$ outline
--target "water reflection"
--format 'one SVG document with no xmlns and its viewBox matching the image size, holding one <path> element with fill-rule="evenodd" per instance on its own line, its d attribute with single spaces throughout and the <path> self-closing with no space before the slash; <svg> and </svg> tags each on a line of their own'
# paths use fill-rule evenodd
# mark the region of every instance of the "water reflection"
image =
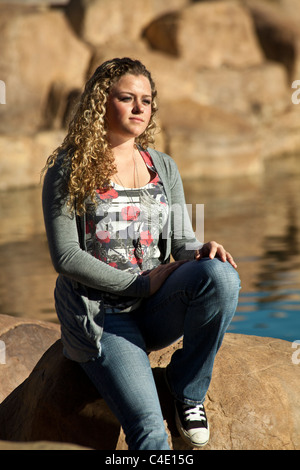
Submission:
<svg viewBox="0 0 300 470">
<path fill-rule="evenodd" d="M 215 239 L 221 243 L 234 255 L 242 282 L 242 288 L 236 316 L 229 329 L 233 332 L 283 338 L 292 341 L 300 338 L 300 185 L 299 158 L 277 162 L 272 161 L 265 176 L 211 181 L 184 181 L 187 203 L 205 205 L 205 240 Z M 53 292 L 56 276 L 50 261 L 44 230 L 42 213 L 40 188 L 0 193 L 0 313 L 57 322 L 53 300 Z"/>
<path fill-rule="evenodd" d="M 217 239 L 233 254 L 238 264 L 238 268 L 242 282 L 242 287 L 237 313 L 230 327 L 230 331 L 240 333 L 274 337 L 293 341 L 300 338 L 300 188 L 299 157 L 293 157 L 270 162 L 264 176 L 260 177 L 201 183 L 189 183 L 187 187 L 187 198 L 191 203 L 205 203 L 205 239 Z"/>
</svg>

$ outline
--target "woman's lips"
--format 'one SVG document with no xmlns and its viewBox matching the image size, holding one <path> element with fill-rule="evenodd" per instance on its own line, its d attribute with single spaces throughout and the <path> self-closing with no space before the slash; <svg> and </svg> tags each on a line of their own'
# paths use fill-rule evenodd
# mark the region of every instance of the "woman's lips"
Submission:
<svg viewBox="0 0 300 470">
<path fill-rule="evenodd" d="M 145 121 L 141 118 L 136 117 L 132 117 L 128 119 L 139 122 L 143 122 Z"/>
</svg>

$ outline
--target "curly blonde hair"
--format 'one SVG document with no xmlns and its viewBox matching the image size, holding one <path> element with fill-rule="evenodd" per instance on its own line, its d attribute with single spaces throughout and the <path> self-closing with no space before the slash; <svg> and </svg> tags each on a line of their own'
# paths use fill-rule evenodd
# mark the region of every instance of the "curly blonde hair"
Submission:
<svg viewBox="0 0 300 470">
<path fill-rule="evenodd" d="M 111 178 L 117 171 L 112 150 L 106 138 L 106 103 L 112 86 L 125 74 L 140 75 L 147 77 L 150 83 L 152 93 L 151 116 L 149 123 L 145 131 L 135 141 L 144 149 L 154 142 L 154 134 L 156 127 L 154 116 L 157 110 L 156 97 L 157 93 L 155 85 L 150 73 L 140 61 L 125 57 L 112 59 L 105 62 L 97 68 L 92 76 L 87 82 L 79 102 L 77 110 L 69 125 L 68 132 L 62 144 L 48 157 L 43 173 L 49 168 L 53 166 L 59 156 L 63 156 L 63 164 L 68 170 L 68 180 L 67 184 L 68 204 L 71 210 L 79 214 L 85 211 L 85 201 L 88 196 L 94 204 L 96 189 L 108 189 L 111 184 Z"/>
</svg>

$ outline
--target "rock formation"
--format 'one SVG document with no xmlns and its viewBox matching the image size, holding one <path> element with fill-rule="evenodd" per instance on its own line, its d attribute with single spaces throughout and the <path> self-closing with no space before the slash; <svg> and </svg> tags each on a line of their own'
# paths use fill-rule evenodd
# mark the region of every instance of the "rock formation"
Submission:
<svg viewBox="0 0 300 470">
<path fill-rule="evenodd" d="M 217 356 L 212 380 L 206 401 L 206 407 L 211 426 L 211 439 L 205 449 L 232 449 L 236 450 L 267 449 L 277 450 L 300 449 L 300 375 L 299 366 L 293 364 L 291 344 L 281 340 L 240 335 L 228 333 Z M 57 340 L 44 354 L 27 378 L 7 396 L 0 406 L 0 439 L 7 441 L 33 442 L 32 446 L 38 446 L 37 441 L 44 441 L 56 443 L 70 443 L 90 448 L 106 450 L 126 450 L 126 444 L 118 422 L 79 366 L 63 357 L 61 341 Z M 182 346 L 180 341 L 167 348 L 150 354 L 150 360 L 156 382 L 171 446 L 172 449 L 189 449 L 179 436 L 174 424 L 173 403 L 163 377 L 163 370 L 175 350 Z M 36 330 L 36 325 L 30 325 L 32 335 Z"/>
<path fill-rule="evenodd" d="M 110 0 L 71 0 L 52 5 L 50 0 L 36 2 L 29 0 L 22 4 L 0 4 L 0 37 L 1 41 L 0 78 L 6 85 L 6 104 L 0 104 L 0 170 L 1 174 L 0 189 L 39 184 L 39 174 L 47 156 L 62 141 L 70 115 L 87 78 L 102 61 L 113 57 L 126 55 L 141 59 L 152 72 L 159 91 L 160 119 L 161 133 L 158 137 L 156 147 L 170 153 L 184 172 L 184 177 L 207 177 L 206 170 L 208 161 L 219 170 L 211 172 L 209 177 L 249 175 L 263 172 L 266 159 L 300 152 L 299 127 L 300 107 L 291 102 L 292 80 L 300 79 L 299 54 L 300 35 L 296 20 L 300 15 L 300 3 L 294 0 L 279 2 L 265 0 L 227 0 L 194 2 L 190 0 L 168 0 L 161 2 L 154 0 Z M 183 121 L 191 122 L 190 113 L 198 118 L 188 128 Z M 173 126 L 173 113 L 167 109 L 177 110 L 177 125 Z M 226 123 L 232 127 L 228 138 Z M 239 135 L 240 125 L 246 130 Z M 232 125 L 238 119 L 240 124 Z"/>
</svg>

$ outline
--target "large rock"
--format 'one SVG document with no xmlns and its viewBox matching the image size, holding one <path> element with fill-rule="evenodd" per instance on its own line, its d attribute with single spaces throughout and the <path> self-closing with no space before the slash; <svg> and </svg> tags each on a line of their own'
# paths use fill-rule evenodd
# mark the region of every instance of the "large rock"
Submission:
<svg viewBox="0 0 300 470">
<path fill-rule="evenodd" d="M 235 177 L 241 175 L 257 174 L 262 171 L 263 161 L 261 155 L 261 140 L 257 135 L 255 128 L 247 121 L 235 115 L 210 106 L 204 106 L 189 100 L 179 100 L 175 103 L 164 103 L 161 110 L 163 126 L 167 148 L 177 164 L 183 178 L 197 177 L 214 178 Z"/>
<path fill-rule="evenodd" d="M 53 86 L 57 90 L 59 83 L 60 93 L 60 102 L 67 106 L 68 98 L 73 89 L 81 88 L 85 80 L 85 74 L 90 57 L 90 52 L 87 46 L 76 37 L 62 11 L 56 10 L 41 10 L 31 7 L 22 7 L 18 5 L 5 5 L 1 4 L 0 10 L 1 51 L 0 60 L 1 79 L 6 83 L 6 104 L 0 108 L 0 133 L 7 132 L 16 134 L 35 131 L 49 124 L 49 118 L 45 120 L 46 109 L 53 96 Z"/>
<path fill-rule="evenodd" d="M 277 339 L 263 338 L 232 334 L 227 334 L 216 359 L 213 377 L 206 401 L 206 407 L 211 426 L 211 440 L 205 449 L 300 449 L 300 379 L 299 366 L 293 364 L 291 343 Z M 63 357 L 61 344 L 58 340 L 43 356 L 27 379 L 4 400 L 0 407 L 0 439 L 12 441 L 41 441 L 70 442 L 96 449 L 126 449 L 126 445 L 118 423 L 102 399 L 88 380 L 78 364 L 69 361 Z M 151 354 L 150 359 L 156 381 L 172 449 L 188 449 L 175 430 L 172 400 L 163 377 L 163 370 L 170 360 L 171 354 L 182 345 L 180 341 L 165 349 Z"/>
<path fill-rule="evenodd" d="M 0 402 L 4 400 L 9 394 L 27 378 L 41 356 L 60 336 L 60 328 L 58 324 L 14 317 L 6 315 L 0 315 Z"/>
<path fill-rule="evenodd" d="M 252 16 L 258 39 L 267 59 L 280 62 L 286 67 L 290 81 L 299 78 L 300 68 L 300 33 L 299 29 L 300 9 L 300 5 L 298 1 L 284 0 L 279 3 L 259 0 L 243 0 L 246 4 Z"/>
<path fill-rule="evenodd" d="M 71 0 L 68 5 L 66 11 L 69 19 L 75 31 L 83 40 L 92 45 L 98 45 L 103 44 L 108 41 L 117 36 L 136 40 L 140 37 L 142 29 L 151 21 L 156 17 L 164 13 L 181 8 L 189 3 L 189 0 L 142 0 L 144 1 L 136 0 L 102 0 Z"/>
<path fill-rule="evenodd" d="M 64 443 L 51 442 L 47 441 L 25 442 L 18 442 L 0 441 L 0 451 L 7 450 L 13 451 L 20 450 L 22 451 L 27 450 L 33 451 L 34 450 L 38 451 L 67 450 L 91 450 L 87 448 L 74 444 Z"/>
<path fill-rule="evenodd" d="M 240 70 L 229 68 L 220 68 L 216 70 L 202 70 L 197 73 L 195 81 L 195 87 L 193 95 L 193 99 L 203 105 L 210 105 L 235 115 L 243 117 L 251 122 L 260 124 L 267 121 L 275 121 L 276 117 L 285 112 L 292 107 L 291 98 L 291 91 L 288 85 L 288 78 L 284 65 L 273 62 L 266 62 L 260 65 L 246 68 Z"/>
<path fill-rule="evenodd" d="M 33 186 L 40 184 L 41 178 L 41 169 L 46 165 L 46 160 L 56 147 L 60 145 L 64 138 L 66 131 L 62 130 L 55 130 L 51 131 L 43 131 L 37 132 L 31 135 L 21 134 L 16 136 L 8 135 L 0 135 L 0 154 L 4 157 L 0 159 L 0 172 L 1 176 L 0 183 L 0 190 L 4 190 L 8 189 Z"/>
<path fill-rule="evenodd" d="M 115 448 L 119 437 L 120 427 L 117 421 L 77 363 L 65 359 L 62 353 L 61 341 L 57 341 L 45 354 L 33 370 L 29 378 L 14 391 L 0 406 L 0 439 L 12 441 L 43 441 L 70 442 L 98 449 L 106 449 Z"/>
<path fill-rule="evenodd" d="M 41 175 L 41 171 L 45 164 L 47 158 L 61 143 L 66 133 L 63 129 L 37 132 L 31 135 L 22 134 L 16 135 L 0 135 L 0 153 L 2 157 L 0 160 L 0 172 L 1 176 L 0 185 L 0 190 L 4 190 L 21 187 L 35 186 L 40 184 Z"/>
<path fill-rule="evenodd" d="M 261 64 L 264 58 L 253 27 L 252 19 L 247 10 L 234 1 L 216 1 L 212 2 L 201 2 L 190 5 L 177 11 L 166 14 L 155 20 L 146 28 L 144 34 L 152 47 L 181 58 L 191 66 L 199 68 L 217 68 L 221 66 L 227 66 L 241 68 Z"/>
</svg>

